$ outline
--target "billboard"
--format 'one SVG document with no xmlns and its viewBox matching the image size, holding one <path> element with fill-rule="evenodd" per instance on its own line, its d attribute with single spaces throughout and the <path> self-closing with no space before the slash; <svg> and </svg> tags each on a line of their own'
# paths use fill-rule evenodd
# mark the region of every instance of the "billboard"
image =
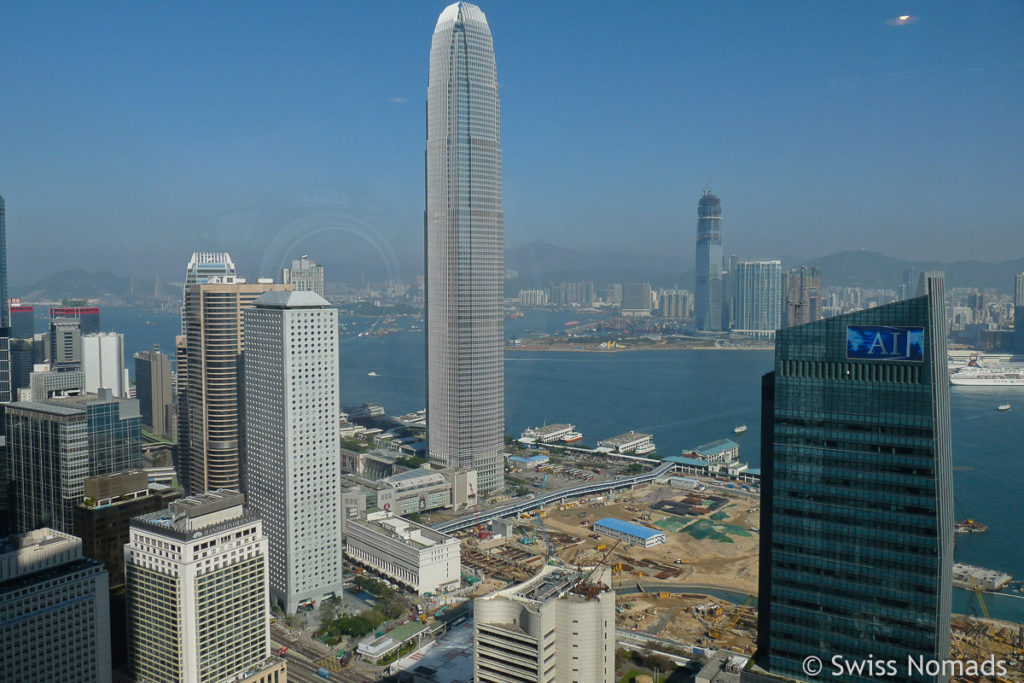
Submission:
<svg viewBox="0 0 1024 683">
<path fill-rule="evenodd" d="M 847 326 L 847 359 L 894 361 L 923 361 L 924 335 L 924 327 L 857 326 Z"/>
</svg>

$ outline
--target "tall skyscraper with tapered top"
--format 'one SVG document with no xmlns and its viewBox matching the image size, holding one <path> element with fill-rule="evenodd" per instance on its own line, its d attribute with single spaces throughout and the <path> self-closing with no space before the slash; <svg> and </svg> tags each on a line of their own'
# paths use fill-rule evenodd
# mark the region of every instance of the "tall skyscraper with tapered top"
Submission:
<svg viewBox="0 0 1024 683">
<path fill-rule="evenodd" d="M 722 276 L 721 203 L 717 196 L 705 191 L 699 202 L 696 253 L 696 290 L 694 315 L 698 329 L 716 331 L 721 330 L 722 306 Z"/>
<path fill-rule="evenodd" d="M 484 13 L 476 5 L 460 2 L 446 7 L 437 21 L 431 45 L 427 107 L 425 242 L 427 360 L 427 405 L 429 461 L 443 466 L 477 469 L 481 492 L 503 490 L 504 377 L 503 372 L 503 249 L 502 158 L 497 74 L 491 35 Z"/>
<path fill-rule="evenodd" d="M 0 402 L 7 402 L 12 399 L 10 345 L 11 327 L 7 282 L 6 231 L 4 198 L 0 195 Z"/>
</svg>

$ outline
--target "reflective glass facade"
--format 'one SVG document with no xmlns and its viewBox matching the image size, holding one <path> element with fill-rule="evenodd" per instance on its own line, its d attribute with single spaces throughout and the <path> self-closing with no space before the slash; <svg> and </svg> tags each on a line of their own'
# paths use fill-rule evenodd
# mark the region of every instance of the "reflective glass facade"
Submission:
<svg viewBox="0 0 1024 683">
<path fill-rule="evenodd" d="M 782 271 L 781 260 L 768 260 L 743 259 L 736 262 L 735 267 L 737 296 L 735 325 L 737 329 L 764 332 L 773 331 L 781 327 L 781 321 L 783 297 L 782 290 Z"/>
<path fill-rule="evenodd" d="M 705 191 L 699 202 L 696 253 L 696 292 L 694 308 L 694 315 L 698 329 L 716 331 L 721 329 L 722 305 L 722 283 L 723 261 L 721 230 L 721 201 L 714 195 Z"/>
<path fill-rule="evenodd" d="M 929 295 L 782 330 L 776 338 L 775 370 L 763 382 L 761 569 L 758 664 L 773 674 L 807 681 L 800 668 L 804 658 L 815 654 L 828 664 L 837 653 L 848 660 L 891 659 L 899 662 L 899 675 L 885 680 L 934 680 L 907 674 L 906 657 L 949 658 L 953 536 L 950 427 L 942 280 L 929 279 Z M 847 326 L 879 326 L 892 340 L 894 328 L 923 328 L 923 361 L 908 360 L 889 348 L 872 360 L 848 358 Z M 828 679 L 846 681 L 868 681 L 858 676 L 833 676 L 828 668 Z"/>
<path fill-rule="evenodd" d="M 503 321 L 503 246 L 502 161 L 497 73 L 490 31 L 482 10 L 466 2 L 447 6 L 438 19 L 431 45 L 427 109 L 425 245 L 426 303 L 427 401 L 429 460 L 442 466 L 477 469 L 481 492 L 504 488 L 502 455 L 504 426 Z"/>
</svg>

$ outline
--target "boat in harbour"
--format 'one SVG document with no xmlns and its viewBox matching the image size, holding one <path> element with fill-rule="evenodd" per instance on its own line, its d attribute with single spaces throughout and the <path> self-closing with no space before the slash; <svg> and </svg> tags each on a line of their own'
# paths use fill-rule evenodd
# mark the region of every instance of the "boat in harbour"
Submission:
<svg viewBox="0 0 1024 683">
<path fill-rule="evenodd" d="M 950 384 L 961 386 L 1009 387 L 1011 386 L 1024 387 L 1024 370 L 1016 368 L 989 368 L 968 366 L 950 374 Z"/>
<path fill-rule="evenodd" d="M 968 519 L 963 521 L 955 523 L 954 528 L 955 533 L 983 533 L 987 531 L 987 525 L 976 521 L 972 519 Z"/>
<path fill-rule="evenodd" d="M 734 428 L 734 433 L 738 435 L 743 433 L 747 431 L 748 427 L 745 425 L 740 425 Z"/>
<path fill-rule="evenodd" d="M 997 410 L 1002 411 L 1006 411 L 1011 409 L 1011 405 L 1007 403 L 1008 404 L 1002 404 L 997 407 Z"/>
<path fill-rule="evenodd" d="M 377 373 L 374 371 L 372 371 L 367 373 L 369 377 L 370 376 L 373 377 L 377 376 Z"/>
</svg>

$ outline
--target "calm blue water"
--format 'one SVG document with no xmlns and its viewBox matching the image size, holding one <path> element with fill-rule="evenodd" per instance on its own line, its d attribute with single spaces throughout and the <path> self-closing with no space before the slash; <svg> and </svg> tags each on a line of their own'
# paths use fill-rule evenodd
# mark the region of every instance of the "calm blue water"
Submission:
<svg viewBox="0 0 1024 683">
<path fill-rule="evenodd" d="M 771 351 L 658 351 L 603 353 L 510 351 L 506 353 L 506 431 L 516 436 L 525 427 L 555 422 L 572 422 L 584 435 L 584 442 L 594 446 L 597 440 L 632 429 L 653 433 L 660 454 L 673 454 L 716 438 L 730 437 L 741 445 L 741 458 L 759 467 L 760 377 L 772 367 Z M 1024 390 L 997 390 L 951 387 L 954 465 L 961 468 L 954 473 L 958 519 L 970 517 L 988 524 L 987 534 L 957 536 L 956 560 L 1004 571 L 1024 579 L 1024 546 L 1018 524 L 1024 512 L 1024 498 L 1020 494 L 1024 473 L 1024 456 L 1019 449 L 1024 433 Z M 359 337 L 349 333 L 340 338 L 342 400 L 345 405 L 377 401 L 393 416 L 425 407 L 423 332 L 408 332 L 381 337 Z M 142 313 L 126 308 L 103 308 L 101 316 L 102 327 L 125 333 L 127 356 L 158 343 L 173 356 L 173 340 L 180 328 L 177 315 Z M 589 320 L 580 314 L 529 313 L 523 318 L 506 321 L 506 337 L 525 337 L 528 330 L 562 331 L 567 320 Z M 992 596 L 987 602 L 992 613 L 1024 622 L 1024 597 Z M 956 612 L 970 613 L 974 595 L 957 591 Z M 356 332 L 368 328 L 373 319 L 345 318 L 349 330 Z M 749 430 L 739 438 L 733 435 L 734 426 L 745 423 Z M 999 413 L 996 406 L 1009 401 L 1015 409 Z M 422 323 L 399 318 L 396 326 Z"/>
</svg>

